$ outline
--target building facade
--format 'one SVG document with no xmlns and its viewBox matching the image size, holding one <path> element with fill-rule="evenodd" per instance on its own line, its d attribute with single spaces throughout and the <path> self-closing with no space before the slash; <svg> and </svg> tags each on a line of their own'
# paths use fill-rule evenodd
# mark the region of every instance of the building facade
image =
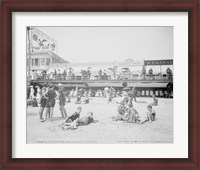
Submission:
<svg viewBox="0 0 200 170">
<path fill-rule="evenodd" d="M 34 27 L 29 27 L 29 29 L 27 29 L 27 72 L 28 74 L 26 75 L 31 75 L 32 72 L 37 71 L 38 74 L 44 70 L 47 71 L 51 68 L 51 65 L 56 64 L 61 64 L 68 63 L 67 61 L 57 55 L 57 41 L 52 38 L 44 33 L 38 29 Z"/>
</svg>

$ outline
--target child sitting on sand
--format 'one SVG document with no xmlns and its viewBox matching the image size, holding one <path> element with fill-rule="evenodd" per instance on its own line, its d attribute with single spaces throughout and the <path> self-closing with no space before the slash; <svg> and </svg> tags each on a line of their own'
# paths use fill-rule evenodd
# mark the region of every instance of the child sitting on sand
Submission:
<svg viewBox="0 0 200 170">
<path fill-rule="evenodd" d="M 116 121 L 123 120 L 123 116 L 124 116 L 126 112 L 126 108 L 124 103 L 121 103 L 119 106 L 117 112 L 118 110 L 118 112 L 117 116 L 113 116 L 110 118 L 114 121 Z"/>
<path fill-rule="evenodd" d="M 72 129 L 76 129 L 77 127 L 77 121 L 79 120 L 81 111 L 82 111 L 82 108 L 80 107 L 78 107 L 76 112 L 70 116 L 68 117 L 64 123 L 60 125 L 63 130 Z"/>
<path fill-rule="evenodd" d="M 153 99 L 153 103 L 150 104 L 153 106 L 157 106 L 158 104 L 158 100 L 155 96 L 155 94 L 152 95 Z"/>
<path fill-rule="evenodd" d="M 81 96 L 77 96 L 77 100 L 76 100 L 75 104 L 81 104 Z"/>
<path fill-rule="evenodd" d="M 140 123 L 140 118 L 139 120 L 140 117 L 137 110 L 134 108 L 132 104 L 129 104 L 129 107 L 127 108 L 126 109 L 127 114 L 126 115 L 124 118 L 124 121 L 127 121 L 129 123 Z"/>
<path fill-rule="evenodd" d="M 152 123 L 150 122 L 155 121 L 155 118 L 156 114 L 155 109 L 154 111 L 151 105 L 149 105 L 148 104 L 147 109 L 146 115 L 147 115 L 146 119 L 142 122 L 140 123 L 142 124 L 146 122 Z"/>
<path fill-rule="evenodd" d="M 113 115 L 112 120 L 115 121 L 120 121 L 118 120 L 124 121 L 128 123 L 140 123 L 139 117 L 140 119 L 140 117 L 137 110 L 134 108 L 132 104 L 128 104 L 130 105 L 127 107 L 123 106 L 125 105 L 120 105 L 118 109 L 118 114 L 115 118 Z"/>
<path fill-rule="evenodd" d="M 89 102 L 89 97 L 87 96 L 83 101 L 82 103 L 84 104 L 88 104 Z"/>
<path fill-rule="evenodd" d="M 128 104 L 129 100 L 128 96 L 123 97 L 125 98 L 120 102 L 121 105 L 125 105 Z"/>
</svg>

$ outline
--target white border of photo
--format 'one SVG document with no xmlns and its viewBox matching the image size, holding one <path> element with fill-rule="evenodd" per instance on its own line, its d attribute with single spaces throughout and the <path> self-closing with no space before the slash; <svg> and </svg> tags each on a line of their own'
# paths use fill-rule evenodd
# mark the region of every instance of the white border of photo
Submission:
<svg viewBox="0 0 200 170">
<path fill-rule="evenodd" d="M 12 140 L 12 157 L 15 158 L 188 158 L 188 13 L 186 12 L 148 12 L 106 13 L 71 13 L 54 13 L 20 12 L 14 12 L 12 15 L 12 76 L 13 79 L 12 83 L 12 120 Z M 26 26 L 172 26 L 174 29 L 174 109 L 174 142 L 171 144 L 167 143 L 157 144 L 27 144 L 26 141 L 26 63 Z"/>
</svg>

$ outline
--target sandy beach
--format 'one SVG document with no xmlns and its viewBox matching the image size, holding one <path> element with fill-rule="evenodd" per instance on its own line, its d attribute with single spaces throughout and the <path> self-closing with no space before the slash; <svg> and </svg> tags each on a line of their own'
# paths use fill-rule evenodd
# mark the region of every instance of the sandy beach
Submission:
<svg viewBox="0 0 200 170">
<path fill-rule="evenodd" d="M 86 126 L 81 126 L 74 130 L 69 130 L 63 131 L 58 125 L 65 121 L 61 116 L 58 101 L 56 103 L 54 110 L 54 117 L 52 121 L 48 120 L 44 122 L 40 122 L 39 117 L 39 107 L 28 107 L 27 112 L 27 143 L 94 143 L 107 143 L 105 144 L 114 143 L 169 143 L 173 143 L 173 99 L 158 98 L 158 106 L 154 106 L 153 108 L 156 112 L 156 121 L 151 123 L 139 124 L 127 123 L 120 121 L 112 121 L 111 117 L 117 115 L 117 110 L 118 104 L 115 102 L 107 104 L 107 98 L 100 97 L 90 98 L 90 103 L 86 104 L 74 105 L 76 98 L 72 98 L 72 102 L 65 105 L 68 116 L 74 113 L 74 112 L 78 106 L 82 107 L 81 117 L 86 116 L 88 112 L 94 112 L 94 119 L 98 121 L 98 122 L 90 124 Z M 152 98 L 137 98 L 138 102 L 133 104 L 134 108 L 139 112 L 141 119 L 144 119 L 146 115 L 146 106 L 152 102 Z"/>
</svg>

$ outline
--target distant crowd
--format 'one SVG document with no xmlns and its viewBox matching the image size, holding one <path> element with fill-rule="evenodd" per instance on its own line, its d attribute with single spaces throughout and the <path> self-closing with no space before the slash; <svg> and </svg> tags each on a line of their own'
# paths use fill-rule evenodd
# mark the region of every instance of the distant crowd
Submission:
<svg viewBox="0 0 200 170">
<path fill-rule="evenodd" d="M 52 72 L 48 72 L 45 70 L 39 72 L 36 70 L 32 70 L 31 75 L 31 80 L 40 80 L 38 79 L 47 80 L 91 80 L 89 79 L 98 80 L 107 80 L 112 79 L 121 80 L 132 79 L 136 78 L 130 71 L 129 69 L 125 69 L 120 72 L 121 73 L 115 71 L 117 70 L 113 68 L 105 69 L 99 69 L 98 73 L 96 73 L 92 72 L 92 70 L 90 66 L 88 69 L 82 69 L 81 68 L 80 73 L 75 72 L 72 68 L 64 69 L 61 73 L 61 70 L 59 69 L 54 69 L 54 71 Z M 147 71 L 145 67 L 144 67 L 139 75 L 138 75 L 140 79 L 154 79 L 156 78 L 161 79 L 163 78 L 171 80 L 173 79 L 173 73 L 171 69 L 169 68 L 167 68 L 166 73 L 162 75 L 163 74 L 159 73 L 154 74 L 153 69 L 151 68 Z"/>
</svg>

